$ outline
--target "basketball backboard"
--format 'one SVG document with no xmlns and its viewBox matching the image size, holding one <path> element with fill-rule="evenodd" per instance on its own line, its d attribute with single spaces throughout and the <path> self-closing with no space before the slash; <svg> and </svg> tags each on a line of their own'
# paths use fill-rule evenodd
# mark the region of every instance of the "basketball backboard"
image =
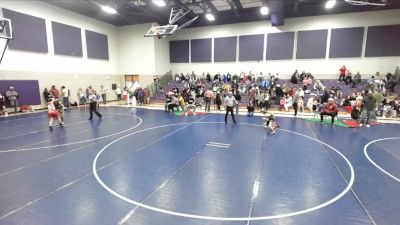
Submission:
<svg viewBox="0 0 400 225">
<path fill-rule="evenodd" d="M 145 35 L 145 37 L 160 37 L 160 38 L 165 36 L 173 34 L 178 27 L 178 25 L 164 25 L 162 26 L 154 26 L 149 29 Z"/>
<path fill-rule="evenodd" d="M 10 19 L 0 17 L 0 38 L 7 39 L 12 39 L 12 28 Z"/>
</svg>

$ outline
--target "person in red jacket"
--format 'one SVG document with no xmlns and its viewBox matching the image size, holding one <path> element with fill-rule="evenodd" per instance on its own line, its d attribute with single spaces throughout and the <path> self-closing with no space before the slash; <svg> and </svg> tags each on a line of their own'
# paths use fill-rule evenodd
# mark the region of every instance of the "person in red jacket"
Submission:
<svg viewBox="0 0 400 225">
<path fill-rule="evenodd" d="M 329 98 L 328 101 L 329 102 L 325 104 L 323 109 L 320 114 L 320 122 L 323 122 L 323 117 L 324 115 L 328 115 L 331 116 L 331 122 L 332 126 L 334 123 L 334 119 L 337 114 L 338 110 L 337 106 L 332 98 Z"/>
<path fill-rule="evenodd" d="M 339 82 L 341 81 L 345 81 L 344 80 L 346 74 L 346 70 L 347 70 L 344 64 L 339 70 L 340 72 Z"/>
</svg>

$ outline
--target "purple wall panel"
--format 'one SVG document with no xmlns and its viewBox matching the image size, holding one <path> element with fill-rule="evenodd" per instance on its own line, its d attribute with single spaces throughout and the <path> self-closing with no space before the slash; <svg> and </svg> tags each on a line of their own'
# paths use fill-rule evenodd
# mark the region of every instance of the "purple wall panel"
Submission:
<svg viewBox="0 0 400 225">
<path fill-rule="evenodd" d="M 48 49 L 46 29 L 46 25 L 44 19 L 32 16 L 3 8 L 3 16 L 10 19 L 12 24 L 13 35 L 13 39 L 9 41 L 9 49 L 25 51 L 44 53 L 48 53 Z"/>
<path fill-rule="evenodd" d="M 281 33 L 269 33 L 267 37 L 267 42 L 266 59 L 269 60 L 280 60 L 291 59 L 293 58 L 294 40 L 294 32 L 283 32 Z"/>
<path fill-rule="evenodd" d="M 79 57 L 83 57 L 82 50 L 82 45 L 81 30 L 80 28 L 52 21 L 52 26 L 54 46 L 54 50 L 55 54 L 60 55 L 72 56 Z"/>
<path fill-rule="evenodd" d="M 300 31 L 298 32 L 297 41 L 297 49 L 296 58 L 299 59 L 313 59 L 324 58 L 326 57 L 326 53 L 327 39 L 328 30 L 312 30 L 310 31 Z"/>
<path fill-rule="evenodd" d="M 85 31 L 87 50 L 87 57 L 90 58 L 98 59 L 109 60 L 108 39 L 107 35 L 87 30 Z"/>
<path fill-rule="evenodd" d="M 214 38 L 214 62 L 229 62 L 236 61 L 237 38 L 236 36 L 235 36 L 233 37 Z"/>
<path fill-rule="evenodd" d="M 210 38 L 208 39 L 192 39 L 191 42 L 191 62 L 211 62 L 211 58 L 212 54 L 211 52 L 212 48 L 212 39 Z"/>
<path fill-rule="evenodd" d="M 239 36 L 239 61 L 258 61 L 263 60 L 264 39 L 264 35 L 262 34 L 258 34 L 260 35 L 253 35 Z"/>
<path fill-rule="evenodd" d="M 171 41 L 169 42 L 170 52 L 170 63 L 188 63 L 189 61 L 189 40 L 180 40 L 176 41 Z"/>
<path fill-rule="evenodd" d="M 332 58 L 358 57 L 361 57 L 364 31 L 364 27 L 357 27 L 355 28 L 346 28 L 332 29 L 331 31 L 330 48 L 329 57 Z"/>
<path fill-rule="evenodd" d="M 41 103 L 41 93 L 39 88 L 39 84 L 38 80 L 0 80 L 0 92 L 4 95 L 10 86 L 13 86 L 15 89 L 19 94 L 19 105 L 40 105 Z M 7 100 L 7 104 L 8 106 L 8 102 Z"/>
<path fill-rule="evenodd" d="M 400 25 L 390 25 L 388 26 L 374 26 L 368 27 L 366 47 L 365 54 L 366 57 L 392 56 L 400 56 Z"/>
</svg>

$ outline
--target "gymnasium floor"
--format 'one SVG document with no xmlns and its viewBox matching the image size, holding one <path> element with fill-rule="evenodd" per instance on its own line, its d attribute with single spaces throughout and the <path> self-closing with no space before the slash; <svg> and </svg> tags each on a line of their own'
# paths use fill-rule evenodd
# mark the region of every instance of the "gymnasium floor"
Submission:
<svg viewBox="0 0 400 225">
<path fill-rule="evenodd" d="M 370 128 L 354 129 L 309 122 L 300 119 L 277 118 L 281 128 L 274 136 L 264 130 L 260 117 L 237 116 L 238 124 L 224 123 L 223 114 L 210 114 L 199 116 L 178 116 L 155 110 L 109 107 L 102 108 L 103 118 L 88 121 L 88 112 L 84 110 L 69 110 L 66 114 L 66 126 L 49 133 L 46 114 L 38 113 L 33 116 L 12 120 L 0 121 L 0 224 L 9 225 L 19 224 L 62 225 L 84 224 L 89 225 L 109 225 L 126 224 L 149 225 L 260 224 L 311 225 L 348 225 L 367 224 L 390 225 L 400 224 L 400 150 L 400 124 L 382 124 Z"/>
</svg>

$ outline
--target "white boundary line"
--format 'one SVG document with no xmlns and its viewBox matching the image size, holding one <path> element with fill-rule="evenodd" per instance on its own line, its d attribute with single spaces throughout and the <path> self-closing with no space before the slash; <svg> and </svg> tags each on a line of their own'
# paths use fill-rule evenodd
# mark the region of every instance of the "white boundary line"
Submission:
<svg viewBox="0 0 400 225">
<path fill-rule="evenodd" d="M 206 144 L 206 146 L 209 146 L 223 148 L 229 148 L 229 146 L 221 145 L 210 144 Z"/>
<path fill-rule="evenodd" d="M 400 139 L 400 137 L 389 137 L 387 138 L 383 138 L 374 140 L 368 143 L 364 146 L 364 154 L 369 161 L 377 168 L 385 174 L 397 181 L 400 182 L 400 179 L 388 172 L 377 164 L 376 162 L 371 159 L 368 153 L 368 147 L 372 144 L 380 141 L 389 140 Z"/>
<path fill-rule="evenodd" d="M 134 200 L 128 198 L 118 193 L 104 183 L 100 178 L 97 172 L 97 162 L 100 156 L 108 147 L 121 140 L 134 134 L 140 133 L 146 131 L 160 128 L 165 127 L 189 124 L 191 123 L 175 123 L 177 124 L 172 124 L 152 127 L 133 132 L 125 135 L 119 138 L 114 140 L 105 146 L 98 152 L 93 161 L 92 169 L 94 176 L 99 184 L 106 190 L 113 195 L 127 202 L 137 206 L 161 213 L 177 216 L 195 219 L 209 220 L 226 221 L 247 221 L 266 220 L 282 218 L 294 216 L 303 214 L 311 212 L 322 208 L 334 203 L 345 195 L 351 189 L 354 182 L 355 176 L 354 169 L 352 165 L 348 159 L 339 151 L 333 147 L 319 140 L 303 134 L 297 132 L 281 129 L 279 130 L 302 136 L 311 140 L 313 140 L 328 147 L 340 155 L 344 159 L 348 166 L 350 170 L 351 176 L 350 180 L 346 188 L 338 195 L 331 199 L 323 203 L 313 207 L 295 212 L 276 215 L 269 216 L 249 217 L 225 217 L 205 216 L 193 214 L 183 213 L 167 210 L 147 205 Z M 224 124 L 224 122 L 193 122 L 193 124 Z M 244 123 L 239 123 L 237 124 L 263 127 L 263 125 Z"/>
<path fill-rule="evenodd" d="M 208 143 L 217 145 L 221 145 L 230 146 L 231 144 L 222 143 L 214 142 L 208 142 Z"/>
<path fill-rule="evenodd" d="M 88 142 L 102 139 L 114 136 L 134 129 L 141 125 L 143 121 L 141 117 L 134 115 L 123 113 L 103 113 L 103 114 L 122 115 L 127 115 L 133 117 L 134 117 L 140 120 L 140 122 L 134 126 L 125 130 L 112 134 L 96 138 L 89 139 L 81 141 L 68 143 L 55 145 L 39 147 L 29 148 L 17 149 L 5 150 L 1 150 L 0 153 L 16 152 L 27 151 L 35 150 L 52 148 L 56 147 L 73 145 L 78 144 L 84 143 Z"/>
</svg>

